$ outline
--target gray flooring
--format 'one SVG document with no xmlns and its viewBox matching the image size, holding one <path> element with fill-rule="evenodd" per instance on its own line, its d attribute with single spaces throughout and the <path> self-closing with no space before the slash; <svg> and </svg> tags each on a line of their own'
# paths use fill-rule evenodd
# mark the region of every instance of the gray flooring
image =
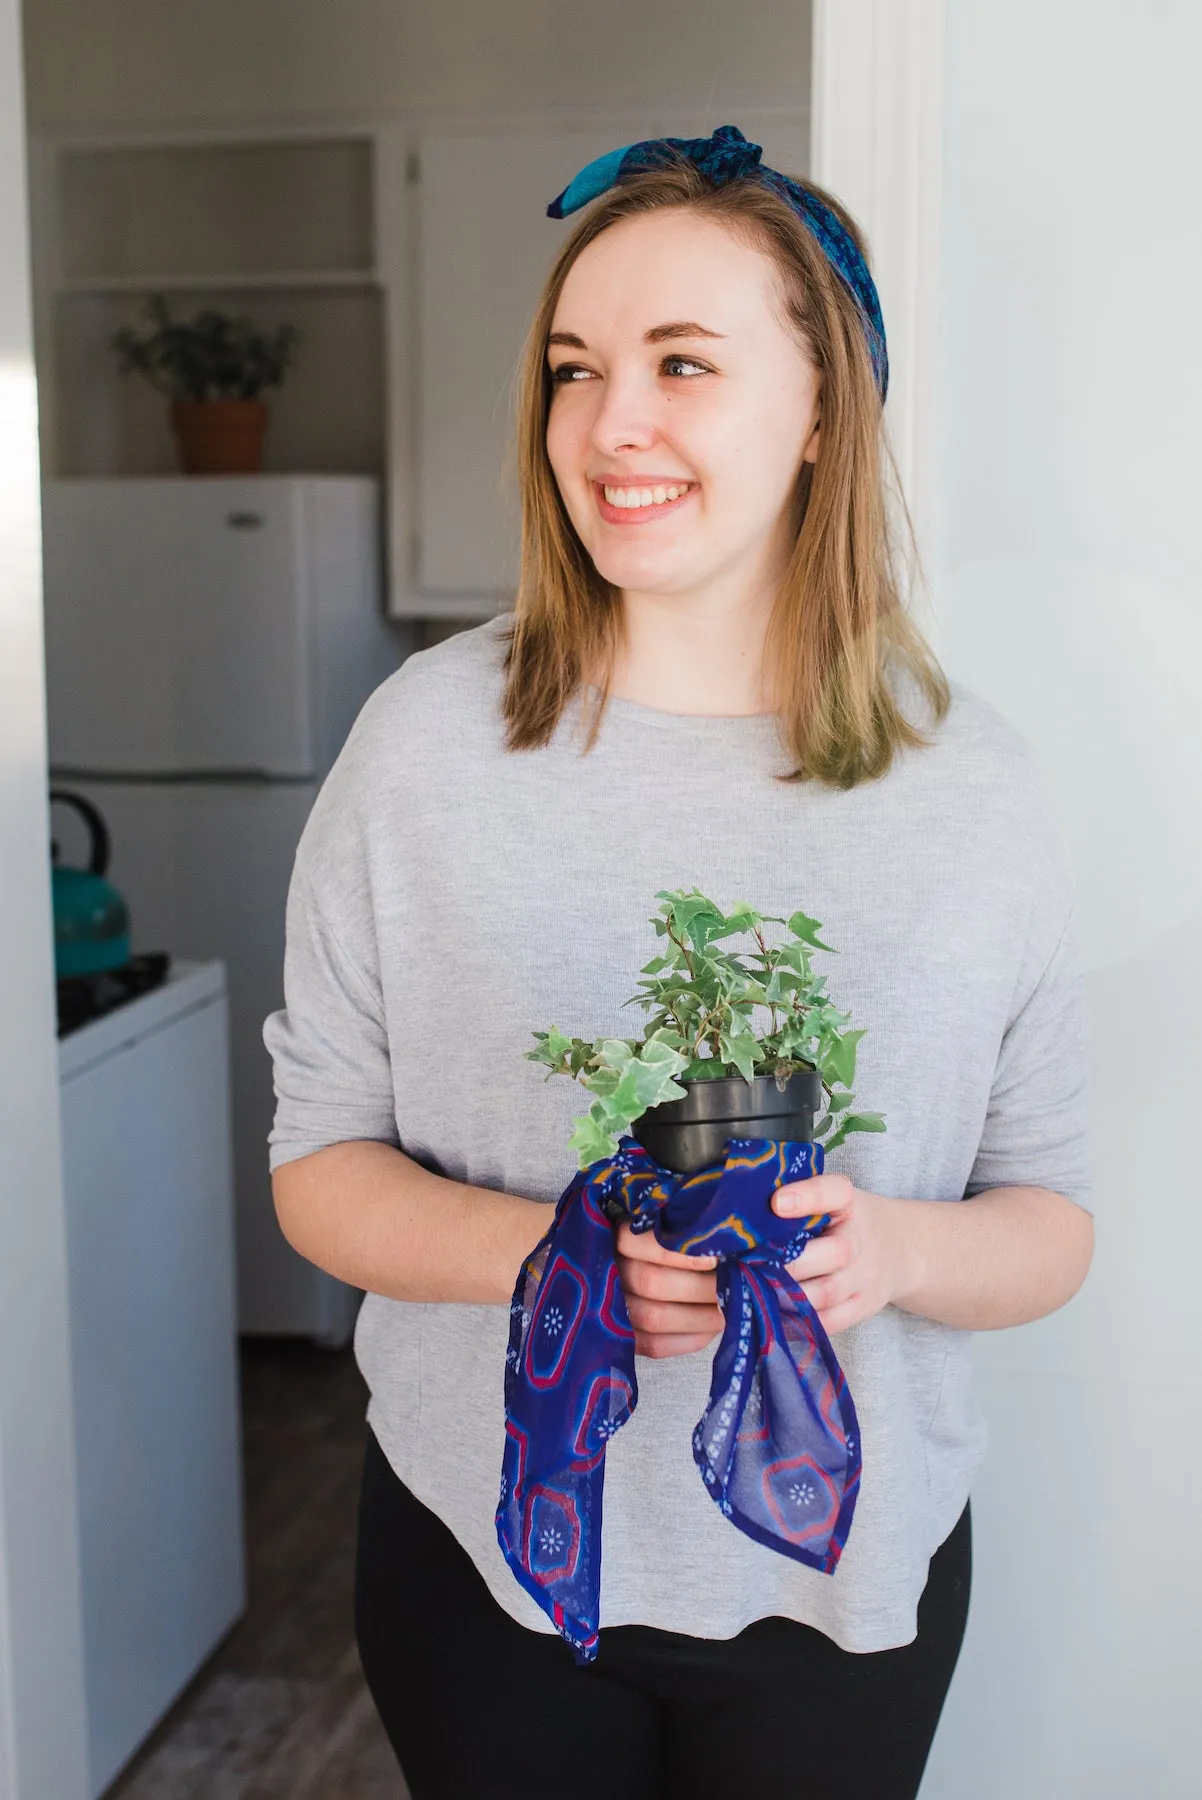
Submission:
<svg viewBox="0 0 1202 1800">
<path fill-rule="evenodd" d="M 107 1795 L 104 1800 L 406 1800 L 407 1792 L 363 1683 L 353 1639 L 352 1594 L 355 1512 L 364 1436 L 364 1390 L 350 1351 L 331 1353 L 295 1341 L 246 1340 L 241 1351 L 250 1599 L 248 1610 Z"/>
</svg>

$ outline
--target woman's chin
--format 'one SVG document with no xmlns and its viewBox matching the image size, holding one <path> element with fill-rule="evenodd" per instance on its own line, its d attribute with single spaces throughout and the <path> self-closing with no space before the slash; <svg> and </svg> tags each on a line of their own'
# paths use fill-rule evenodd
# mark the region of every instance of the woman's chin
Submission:
<svg viewBox="0 0 1202 1800">
<path fill-rule="evenodd" d="M 695 585 L 696 572 L 688 568 L 681 557 L 662 554 L 638 554 L 631 551 L 613 553 L 602 550 L 593 555 L 594 564 L 602 578 L 616 588 L 647 593 L 674 591 L 682 587 Z"/>
</svg>

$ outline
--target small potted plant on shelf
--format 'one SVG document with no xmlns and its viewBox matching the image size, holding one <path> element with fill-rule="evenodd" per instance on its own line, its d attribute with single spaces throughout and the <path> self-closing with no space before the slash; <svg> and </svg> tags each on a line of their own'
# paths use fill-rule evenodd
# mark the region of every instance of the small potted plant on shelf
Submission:
<svg viewBox="0 0 1202 1800">
<path fill-rule="evenodd" d="M 172 320 L 164 297 L 157 293 L 146 302 L 153 325 L 142 336 L 126 325 L 114 334 L 111 345 L 119 353 L 121 373 L 138 372 L 172 398 L 171 423 L 179 442 L 183 467 L 186 473 L 244 473 L 260 471 L 269 409 L 259 396 L 265 388 L 280 385 L 301 333 L 288 323 L 271 333 L 260 331 L 247 319 L 205 308 L 190 320 Z"/>
<path fill-rule="evenodd" d="M 525 1057 L 578 1080 L 594 1096 L 588 1113 L 577 1120 L 570 1141 L 581 1169 L 618 1152 L 618 1140 L 627 1132 L 665 1169 L 686 1175 L 720 1159 L 727 1137 L 817 1142 L 838 1122 L 823 1148 L 830 1151 L 854 1132 L 885 1132 L 882 1114 L 850 1111 L 858 1041 L 864 1036 L 823 992 L 827 979 L 811 970 L 812 950 L 831 950 L 819 937 L 820 923 L 797 910 L 787 919 L 760 914 L 741 901 L 728 914 L 695 889 L 658 892 L 659 914 L 651 920 L 664 943 L 662 952 L 643 967 L 639 992 L 631 997 L 648 1015 L 642 1037 L 583 1040 L 552 1030 L 534 1032 L 538 1046 Z M 756 947 L 740 953 L 726 945 L 734 936 L 749 936 Z M 769 945 L 764 926 L 784 925 L 786 935 Z"/>
</svg>

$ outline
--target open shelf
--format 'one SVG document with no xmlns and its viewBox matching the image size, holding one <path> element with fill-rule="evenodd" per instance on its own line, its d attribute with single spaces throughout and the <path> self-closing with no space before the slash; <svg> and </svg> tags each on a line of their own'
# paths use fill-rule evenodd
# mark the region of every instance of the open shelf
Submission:
<svg viewBox="0 0 1202 1800">
<path fill-rule="evenodd" d="M 54 157 L 48 197 L 55 243 L 42 321 L 53 370 L 46 416 L 48 472 L 63 476 L 164 475 L 180 469 L 167 398 L 138 374 L 122 375 L 112 339 L 119 326 L 147 327 L 147 299 L 161 292 L 176 319 L 214 308 L 244 317 L 267 331 L 289 322 L 302 334 L 282 384 L 262 392 L 271 412 L 263 462 L 266 473 L 326 472 L 387 475 L 386 282 L 381 274 L 375 227 L 378 141 L 369 131 L 265 139 L 62 144 Z"/>
<path fill-rule="evenodd" d="M 295 289 L 371 289 L 381 285 L 381 278 L 376 271 L 320 270 L 314 269 L 214 275 L 206 273 L 159 273 L 141 275 L 97 276 L 69 278 L 60 283 L 60 292 L 94 294 L 138 294 L 160 291 L 166 293 L 180 291 L 247 291 Z"/>
<path fill-rule="evenodd" d="M 202 306 L 220 304 L 266 329 L 293 322 L 302 335 L 282 385 L 263 391 L 271 412 L 264 454 L 265 472 L 385 473 L 384 305 L 381 294 L 369 287 L 254 289 L 231 283 L 222 289 L 180 289 L 172 294 L 172 314 L 186 317 Z M 56 473 L 66 476 L 168 474 L 180 467 L 166 396 L 137 374 L 122 375 L 110 339 L 120 325 L 145 326 L 142 291 L 59 291 L 52 322 L 58 382 Z"/>
<path fill-rule="evenodd" d="M 129 277 L 148 280 L 272 276 L 279 270 L 370 274 L 375 262 L 371 139 L 351 137 L 299 141 L 97 148 L 63 151 L 59 168 L 60 275 L 71 283 Z"/>
</svg>

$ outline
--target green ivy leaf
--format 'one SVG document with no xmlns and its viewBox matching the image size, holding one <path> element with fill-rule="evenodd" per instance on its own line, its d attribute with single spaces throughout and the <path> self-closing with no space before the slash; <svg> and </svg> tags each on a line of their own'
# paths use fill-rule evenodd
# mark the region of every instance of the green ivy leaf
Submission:
<svg viewBox="0 0 1202 1800">
<path fill-rule="evenodd" d="M 569 1141 L 569 1148 L 576 1150 L 579 1168 L 583 1170 L 595 1161 L 616 1155 L 619 1147 L 617 1140 L 606 1128 L 589 1114 L 576 1119 Z"/>
<path fill-rule="evenodd" d="M 865 1029 L 858 1029 L 844 1034 L 831 1042 L 823 1062 L 822 1073 L 831 1085 L 837 1082 L 844 1087 L 851 1087 L 855 1080 L 856 1051 L 859 1042 L 866 1034 Z"/>
<path fill-rule="evenodd" d="M 755 1042 L 749 1035 L 724 1033 L 720 1035 L 719 1045 L 721 1054 L 724 1060 L 733 1064 L 746 1081 L 750 1082 L 754 1078 L 755 1060 Z"/>
<path fill-rule="evenodd" d="M 689 1061 L 682 1072 L 682 1079 L 691 1080 L 719 1079 L 725 1075 L 725 1071 L 720 1061 L 713 1058 L 697 1058 Z"/>
<path fill-rule="evenodd" d="M 887 1128 L 882 1115 L 875 1113 L 850 1113 L 843 1122 L 839 1130 L 824 1146 L 824 1152 L 838 1147 L 853 1132 L 885 1132 Z"/>
<path fill-rule="evenodd" d="M 720 929 L 711 933 L 711 939 L 750 932 L 763 923 L 761 915 L 746 902 L 736 902 L 730 913 L 726 914 L 722 921 Z"/>
<path fill-rule="evenodd" d="M 817 934 L 821 928 L 820 922 L 809 917 L 803 911 L 796 911 L 787 919 L 787 928 L 793 935 L 812 947 L 835 953 L 832 946 L 827 945 L 821 941 Z"/>
</svg>

